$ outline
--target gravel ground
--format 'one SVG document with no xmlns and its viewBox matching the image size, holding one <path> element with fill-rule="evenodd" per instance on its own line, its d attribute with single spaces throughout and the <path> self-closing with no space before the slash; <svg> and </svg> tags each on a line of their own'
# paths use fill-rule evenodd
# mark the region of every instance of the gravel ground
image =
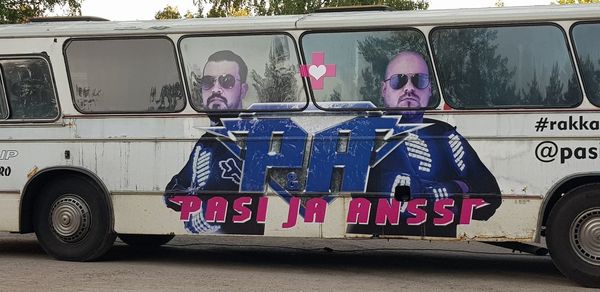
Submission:
<svg viewBox="0 0 600 292">
<path fill-rule="evenodd" d="M 88 291 L 108 290 L 129 291 L 154 291 L 175 290 L 216 291 L 243 289 L 247 291 L 369 291 L 374 290 L 397 291 L 411 289 L 415 291 L 587 291 L 564 277 L 553 265 L 549 256 L 534 256 L 480 243 L 368 239 L 358 240 L 286 239 L 254 237 L 206 237 L 178 236 L 166 246 L 158 249 L 136 249 L 118 241 L 102 260 L 89 263 L 61 262 L 48 257 L 39 246 L 34 235 L 21 235 L 0 233 L 0 291 L 25 291 L 36 290 L 69 291 L 77 290 Z"/>
</svg>

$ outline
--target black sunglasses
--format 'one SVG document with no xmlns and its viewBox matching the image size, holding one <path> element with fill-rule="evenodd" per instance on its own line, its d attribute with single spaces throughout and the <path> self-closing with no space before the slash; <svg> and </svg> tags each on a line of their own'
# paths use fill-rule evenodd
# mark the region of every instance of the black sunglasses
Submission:
<svg viewBox="0 0 600 292">
<path fill-rule="evenodd" d="M 429 75 L 422 73 L 418 73 L 414 74 L 397 74 L 391 75 L 389 79 L 384 80 L 385 82 L 389 81 L 391 87 L 395 90 L 401 89 L 403 87 L 407 84 L 409 79 L 414 86 L 419 89 L 423 89 L 427 88 L 430 84 Z"/>
<path fill-rule="evenodd" d="M 225 74 L 218 76 L 214 76 L 206 75 L 199 79 L 199 83 L 202 89 L 204 90 L 208 90 L 212 89 L 215 85 L 215 81 L 216 83 L 217 79 L 221 87 L 225 89 L 229 89 L 233 88 L 237 79 L 232 75 L 230 74 Z"/>
</svg>

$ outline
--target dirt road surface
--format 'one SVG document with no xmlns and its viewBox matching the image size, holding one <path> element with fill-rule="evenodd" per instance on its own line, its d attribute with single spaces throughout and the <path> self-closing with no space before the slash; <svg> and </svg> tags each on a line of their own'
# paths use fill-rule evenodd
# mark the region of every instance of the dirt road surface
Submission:
<svg viewBox="0 0 600 292">
<path fill-rule="evenodd" d="M 553 265 L 549 256 L 538 256 L 521 253 L 480 243 L 412 241 L 406 240 L 333 240 L 283 239 L 248 237 L 201 237 L 185 236 L 177 237 L 165 247 L 151 250 L 135 249 L 118 241 L 102 261 L 88 263 L 64 262 L 55 260 L 46 255 L 38 244 L 35 236 L 0 233 L 0 291 L 29 291 L 33 290 L 68 291 L 163 291 L 167 290 L 210 291 L 377 291 L 545 291 L 587 291 L 562 276 Z"/>
</svg>

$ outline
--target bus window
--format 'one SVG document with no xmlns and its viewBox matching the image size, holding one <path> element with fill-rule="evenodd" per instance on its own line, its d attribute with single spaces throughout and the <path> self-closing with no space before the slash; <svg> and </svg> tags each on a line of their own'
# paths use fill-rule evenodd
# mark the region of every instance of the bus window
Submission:
<svg viewBox="0 0 600 292">
<path fill-rule="evenodd" d="M 4 82 L 2 82 L 1 73 L 0 75 L 0 120 L 3 120 L 8 118 L 9 114 L 8 105 L 4 88 Z"/>
<path fill-rule="evenodd" d="M 48 64 L 44 59 L 6 59 L 0 61 L 0 66 L 2 70 L 3 81 L 10 114 L 9 119 L 52 119 L 57 117 L 58 113 L 57 103 L 52 80 Z M 8 114 L 4 108 L 3 115 Z"/>
<path fill-rule="evenodd" d="M 349 106 L 356 108 L 369 108 L 396 107 L 384 104 L 382 96 L 382 83 L 385 78 L 387 65 L 391 59 L 403 52 L 411 52 L 419 54 L 428 63 L 429 81 L 432 90 L 432 94 L 427 107 L 435 107 L 439 102 L 439 98 L 425 38 L 422 33 L 414 29 L 406 29 L 394 31 L 327 32 L 323 33 L 308 33 L 302 37 L 302 47 L 307 66 L 308 76 L 311 81 L 311 89 L 317 103 L 320 107 L 327 109 L 343 108 Z"/>
<path fill-rule="evenodd" d="M 162 112 L 179 112 L 185 107 L 185 95 L 180 76 L 173 44 L 169 39 L 147 37 L 136 39 L 74 39 L 67 44 L 66 52 L 72 92 L 77 109 L 84 113 L 149 112 L 153 113 Z"/>
<path fill-rule="evenodd" d="M 434 30 L 431 34 L 432 48 L 445 100 L 452 108 L 465 109 L 499 108 L 574 107 L 581 102 L 582 96 L 564 34 L 560 28 L 552 25 L 524 25 L 526 26 L 443 28 Z"/>
<path fill-rule="evenodd" d="M 182 39 L 180 45 L 186 76 L 191 92 L 191 105 L 198 111 L 277 110 L 298 110 L 306 107 L 307 101 L 299 71 L 299 63 L 295 46 L 293 40 L 287 35 L 237 35 L 235 36 L 189 36 Z"/>
<path fill-rule="evenodd" d="M 598 49 L 600 46 L 600 23 L 584 23 L 575 25 L 572 31 L 572 35 L 577 55 L 577 59 L 581 72 L 586 93 L 590 102 L 597 106 L 600 106 L 600 52 Z"/>
</svg>

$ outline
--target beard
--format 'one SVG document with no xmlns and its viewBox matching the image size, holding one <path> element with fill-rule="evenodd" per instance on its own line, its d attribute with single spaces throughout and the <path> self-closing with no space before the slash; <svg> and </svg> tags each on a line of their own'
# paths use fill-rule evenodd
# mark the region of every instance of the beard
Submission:
<svg viewBox="0 0 600 292">
<path fill-rule="evenodd" d="M 206 107 L 207 109 L 218 110 L 228 109 L 229 107 L 228 102 L 227 104 L 227 99 L 223 97 L 220 93 L 213 93 L 208 98 L 206 103 Z"/>
<path fill-rule="evenodd" d="M 402 115 L 401 122 L 408 123 L 421 123 L 423 119 L 424 111 L 421 105 L 421 97 L 413 92 L 408 92 L 398 97 L 396 106 L 400 111 Z"/>
<path fill-rule="evenodd" d="M 398 97 L 396 107 L 404 109 L 421 108 L 421 103 L 420 105 L 421 98 L 413 92 L 406 92 L 406 93 Z"/>
</svg>

